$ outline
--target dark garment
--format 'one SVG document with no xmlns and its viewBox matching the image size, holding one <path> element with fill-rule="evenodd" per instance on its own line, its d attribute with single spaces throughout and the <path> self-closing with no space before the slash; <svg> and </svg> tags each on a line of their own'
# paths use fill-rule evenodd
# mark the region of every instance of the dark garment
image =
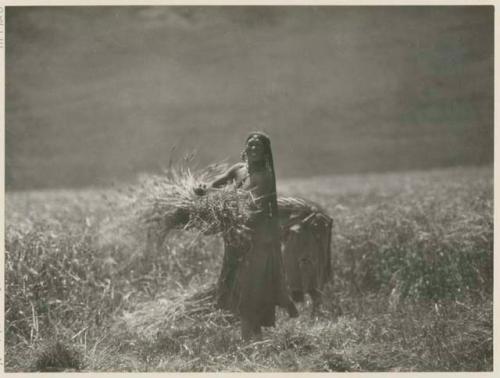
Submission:
<svg viewBox="0 0 500 378">
<path fill-rule="evenodd" d="M 279 305 L 283 306 L 287 305 L 288 295 L 286 288 L 278 231 L 272 219 L 263 214 L 254 219 L 252 226 L 252 234 L 249 240 L 241 242 L 237 245 L 227 237 L 224 241 L 225 246 L 223 265 L 218 284 L 218 294 L 217 301 L 218 307 L 231 311 L 259 326 L 275 326 L 275 306 Z"/>
<path fill-rule="evenodd" d="M 284 245 L 284 258 L 285 268 L 290 289 L 294 300 L 303 299 L 303 293 L 320 291 L 331 276 L 330 242 L 331 240 L 331 219 L 323 214 L 315 212 L 307 216 L 307 219 L 297 219 L 293 222 L 289 223 L 282 240 Z"/>
</svg>

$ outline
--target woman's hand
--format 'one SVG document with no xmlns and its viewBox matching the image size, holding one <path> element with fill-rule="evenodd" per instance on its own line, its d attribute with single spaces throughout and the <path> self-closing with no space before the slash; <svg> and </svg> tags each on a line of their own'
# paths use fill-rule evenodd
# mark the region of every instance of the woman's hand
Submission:
<svg viewBox="0 0 500 378">
<path fill-rule="evenodd" d="M 198 186 L 193 189 L 194 193 L 199 196 L 202 196 L 206 194 L 207 192 L 207 185 L 205 184 L 199 184 Z"/>
</svg>

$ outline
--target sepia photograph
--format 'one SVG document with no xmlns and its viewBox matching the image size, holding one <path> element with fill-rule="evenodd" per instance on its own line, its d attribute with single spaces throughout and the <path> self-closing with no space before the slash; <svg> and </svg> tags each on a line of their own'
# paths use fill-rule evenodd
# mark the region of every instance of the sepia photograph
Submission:
<svg viewBox="0 0 500 378">
<path fill-rule="evenodd" d="M 0 14 L 5 26 L 0 48 L 5 52 L 5 138 L 4 347 L 4 372 L 493 372 L 494 110 L 494 5 L 298 6 L 284 5 L 24 6 L 9 5 Z"/>
</svg>

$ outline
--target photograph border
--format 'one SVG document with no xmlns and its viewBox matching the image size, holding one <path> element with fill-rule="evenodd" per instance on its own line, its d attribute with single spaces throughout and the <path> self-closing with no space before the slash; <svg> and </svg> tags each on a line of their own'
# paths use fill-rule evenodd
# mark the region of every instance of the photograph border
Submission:
<svg viewBox="0 0 500 378">
<path fill-rule="evenodd" d="M 210 1 L 165 1 L 155 0 L 144 2 L 126 0 L 118 1 L 108 0 L 104 1 L 92 0 L 66 1 L 62 0 L 41 1 L 25 0 L 10 0 L 0 2 L 0 41 L 0 72 L 0 83 L 3 83 L 3 89 L 0 93 L 0 100 L 3 105 L 0 110 L 1 144 L 3 151 L 0 155 L 2 192 L 0 196 L 2 201 L 0 221 L 0 231 L 3 239 L 0 263 L 0 271 L 4 273 L 5 255 L 5 84 L 6 80 L 5 71 L 6 38 L 5 21 L 5 7 L 14 6 L 160 6 L 178 6 L 182 5 L 203 6 L 234 5 L 271 6 L 271 5 L 288 6 L 400 6 L 420 5 L 424 6 L 485 5 L 494 7 L 494 38 L 495 42 L 494 57 L 494 140 L 495 150 L 499 146 L 500 138 L 496 129 L 500 119 L 499 112 L 499 81 L 497 72 L 499 72 L 498 53 L 500 36 L 498 8 L 495 1 L 454 1 L 450 0 L 432 1 L 377 1 L 373 0 L 355 1 L 344 0 L 330 1 L 313 0 L 309 1 L 287 0 L 261 1 L 236 1 L 232 0 Z M 500 176 L 500 158 L 498 153 L 494 152 L 494 233 L 495 237 L 494 250 L 494 292 L 493 319 L 498 319 L 499 307 L 500 279 L 498 279 L 500 262 L 498 256 L 500 246 L 498 242 L 499 232 L 498 220 L 500 215 L 500 208 L 497 202 L 500 194 L 500 189 L 496 182 Z M 435 377 L 494 377 L 498 372 L 500 355 L 499 334 L 498 325 L 494 320 L 493 327 L 494 346 L 493 357 L 493 372 L 471 372 L 459 373 L 441 372 L 389 373 L 389 377 L 412 377 L 416 376 Z M 48 377 L 54 375 L 50 373 L 4 373 L 5 348 L 4 343 L 5 280 L 1 280 L 0 287 L 2 294 L 0 298 L 0 316 L 2 324 L 0 330 L 0 362 L 1 376 L 23 377 L 27 376 Z M 234 377 L 253 376 L 257 374 L 261 377 L 279 377 L 291 375 L 298 375 L 306 377 L 311 377 L 330 373 L 310 373 L 306 372 L 290 373 L 215 373 L 182 373 L 183 376 L 192 376 L 201 374 L 211 376 Z M 90 372 L 88 373 L 57 373 L 57 377 L 71 377 L 82 374 L 86 376 L 113 377 L 123 374 L 128 377 L 143 376 L 147 374 L 154 376 L 172 376 L 180 373 L 175 372 L 157 373 L 108 373 Z M 347 373 L 331 373 L 336 377 L 347 377 L 351 378 L 376 376 L 385 376 L 388 372 L 370 372 L 364 373 L 351 372 Z"/>
</svg>

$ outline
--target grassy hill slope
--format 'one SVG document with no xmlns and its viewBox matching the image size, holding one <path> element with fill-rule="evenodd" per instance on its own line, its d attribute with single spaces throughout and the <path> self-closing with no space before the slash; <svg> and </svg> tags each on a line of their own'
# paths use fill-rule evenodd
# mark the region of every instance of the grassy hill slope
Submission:
<svg viewBox="0 0 500 378">
<path fill-rule="evenodd" d="M 239 158 L 245 136 L 252 130 L 266 130 L 272 137 L 279 177 L 374 171 L 384 171 L 491 163 L 493 155 L 493 7 L 73 7 L 8 7 L 6 22 L 6 183 L 8 189 L 46 188 L 103 184 L 167 165 L 174 145 L 178 151 L 197 149 L 201 162 Z"/>
</svg>

